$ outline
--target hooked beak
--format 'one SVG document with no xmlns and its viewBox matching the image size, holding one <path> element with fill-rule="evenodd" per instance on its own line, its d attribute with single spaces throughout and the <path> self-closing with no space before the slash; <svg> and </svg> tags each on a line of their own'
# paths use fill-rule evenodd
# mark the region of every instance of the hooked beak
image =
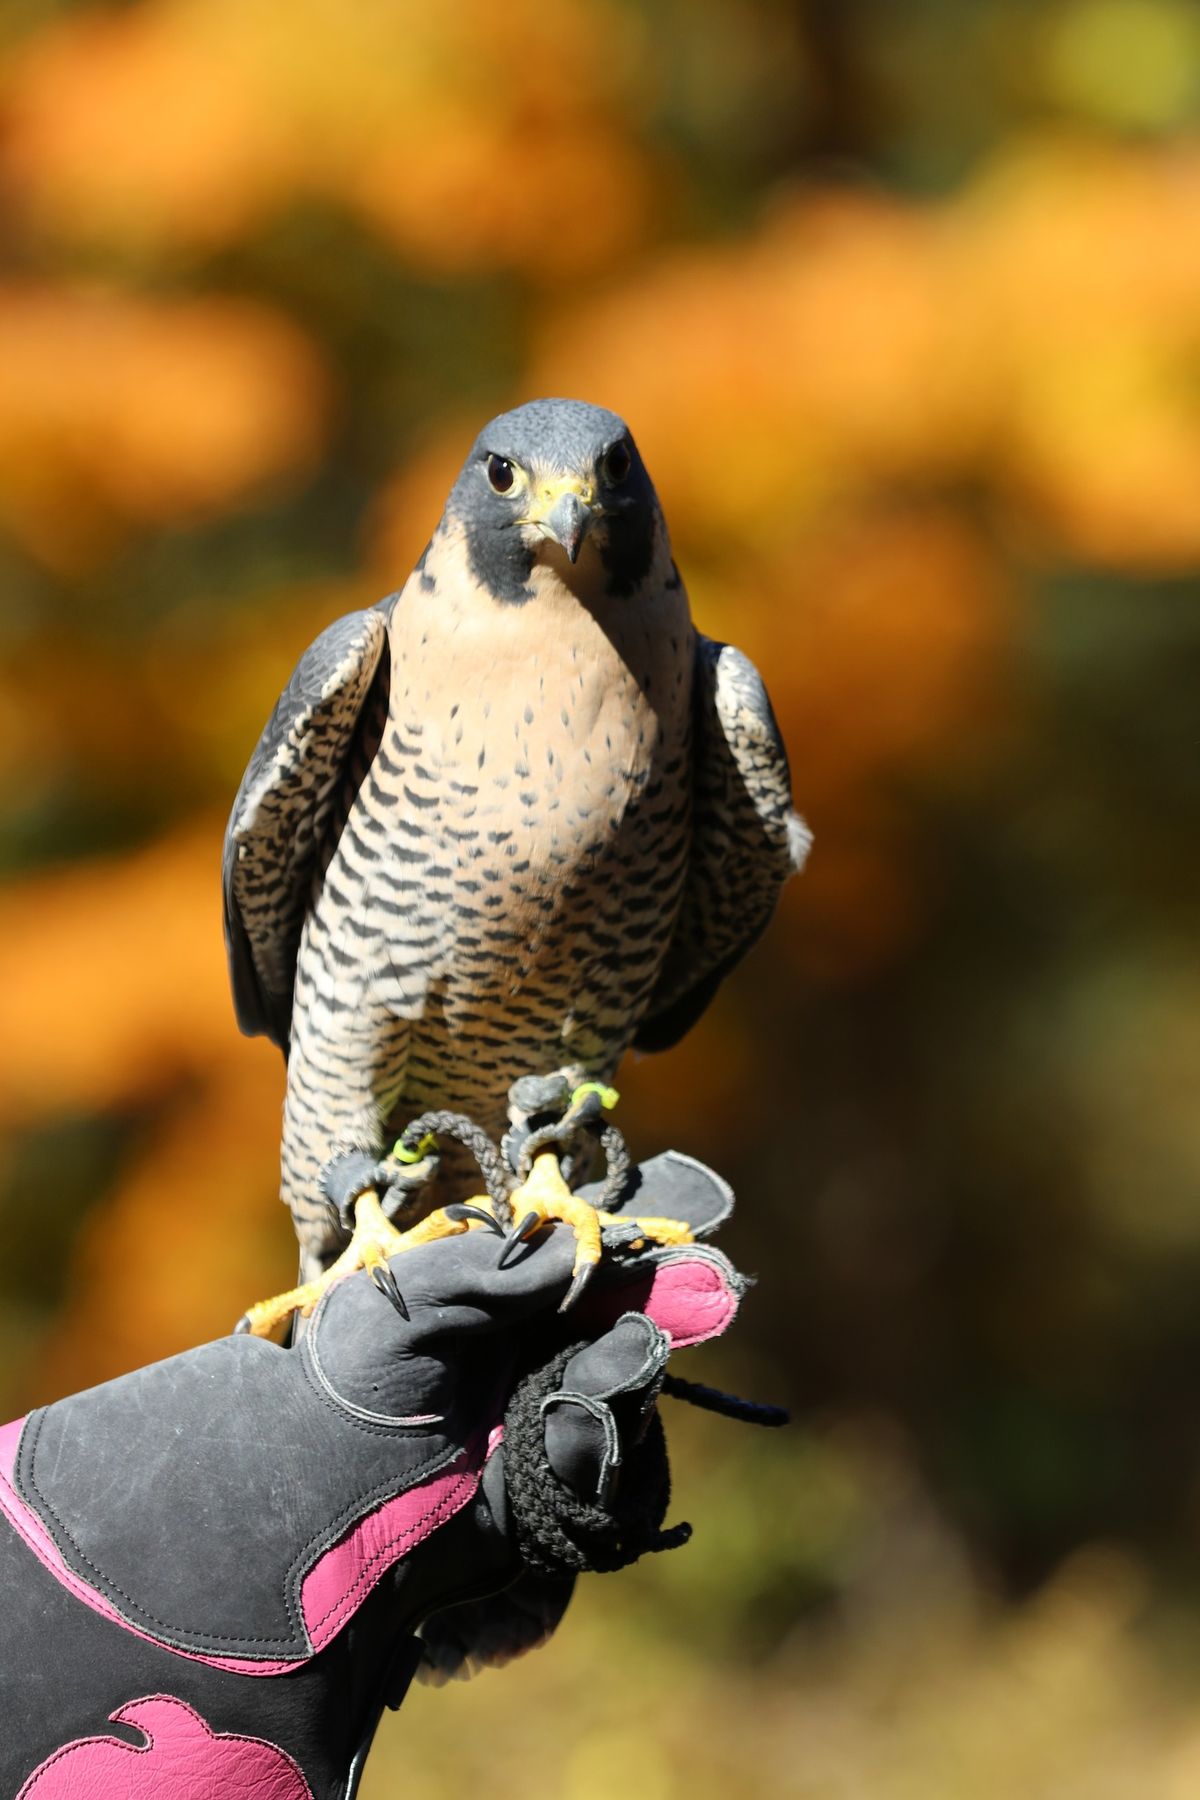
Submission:
<svg viewBox="0 0 1200 1800">
<path fill-rule="evenodd" d="M 574 492 L 564 493 L 543 520 L 543 524 L 549 534 L 565 551 L 570 562 L 575 564 L 584 537 L 592 519 L 591 512 Z"/>
<path fill-rule="evenodd" d="M 592 505 L 593 491 L 585 482 L 574 476 L 540 484 L 536 499 L 529 509 L 524 523 L 537 526 L 545 537 L 551 538 L 563 548 L 572 564 L 576 562 L 585 536 L 595 517 Z"/>
</svg>

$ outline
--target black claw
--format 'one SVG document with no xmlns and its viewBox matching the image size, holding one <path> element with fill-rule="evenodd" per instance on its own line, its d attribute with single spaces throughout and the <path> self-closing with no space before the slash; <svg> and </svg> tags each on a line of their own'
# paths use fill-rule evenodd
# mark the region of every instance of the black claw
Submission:
<svg viewBox="0 0 1200 1800">
<path fill-rule="evenodd" d="M 526 1240 L 527 1236 L 540 1221 L 540 1215 L 535 1211 L 530 1211 L 522 1219 L 507 1238 L 497 1264 L 498 1269 L 506 1268 L 514 1259 L 517 1253 Z"/>
<path fill-rule="evenodd" d="M 505 1230 L 493 1214 L 481 1208 L 465 1203 L 452 1203 L 444 1208 L 445 1216 L 456 1221 L 475 1219 L 485 1224 L 501 1237 L 506 1238 Z"/>
<path fill-rule="evenodd" d="M 370 1273 L 373 1284 L 395 1308 L 406 1322 L 410 1320 L 410 1313 L 404 1300 L 393 1272 L 388 1264 L 379 1264 L 372 1266 Z"/>
<path fill-rule="evenodd" d="M 575 1272 L 571 1285 L 558 1310 L 562 1314 L 571 1309 L 581 1296 L 587 1287 L 597 1266 L 597 1263 L 585 1263 Z"/>
</svg>

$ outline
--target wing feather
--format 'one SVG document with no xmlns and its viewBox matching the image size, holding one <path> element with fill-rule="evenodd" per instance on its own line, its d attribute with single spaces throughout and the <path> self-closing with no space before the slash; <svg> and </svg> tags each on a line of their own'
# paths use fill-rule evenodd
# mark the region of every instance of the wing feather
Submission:
<svg viewBox="0 0 1200 1800">
<path fill-rule="evenodd" d="M 636 1048 L 652 1051 L 669 1048 L 690 1029 L 709 1004 L 723 979 L 759 938 L 773 915 L 784 882 L 803 864 L 810 842 L 809 832 L 792 807 L 788 757 L 761 676 L 743 652 L 697 634 L 694 703 L 692 846 L 679 918 L 658 982 L 634 1041 Z"/>
<path fill-rule="evenodd" d="M 301 658 L 266 725 L 241 782 L 226 832 L 223 865 L 225 935 L 238 1025 L 248 1035 L 265 1035 L 287 1051 L 296 957 L 323 838 L 332 816 L 363 708 L 387 641 L 387 616 L 377 608 L 345 616 L 326 629 Z"/>
</svg>

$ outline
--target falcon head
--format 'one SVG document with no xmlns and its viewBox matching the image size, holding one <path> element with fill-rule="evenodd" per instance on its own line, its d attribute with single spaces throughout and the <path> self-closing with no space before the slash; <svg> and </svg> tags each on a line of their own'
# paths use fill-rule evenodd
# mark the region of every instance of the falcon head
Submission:
<svg viewBox="0 0 1200 1800">
<path fill-rule="evenodd" d="M 622 597 L 634 592 L 651 567 L 658 533 L 664 529 L 655 491 L 626 424 L 617 414 L 580 401 L 543 398 L 497 416 L 481 431 L 451 492 L 446 514 L 463 529 L 473 574 L 499 601 L 520 602 L 530 597 L 529 579 L 536 563 L 551 562 L 570 583 L 569 570 L 579 564 L 584 574 L 595 573 L 595 558 L 607 592 Z"/>
</svg>

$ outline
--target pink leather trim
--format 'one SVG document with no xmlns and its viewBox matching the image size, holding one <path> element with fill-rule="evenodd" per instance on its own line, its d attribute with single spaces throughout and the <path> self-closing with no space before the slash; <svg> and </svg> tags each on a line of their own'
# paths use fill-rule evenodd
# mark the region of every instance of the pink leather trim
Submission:
<svg viewBox="0 0 1200 1800">
<path fill-rule="evenodd" d="M 387 1570 L 467 1503 L 476 1491 L 484 1463 L 496 1437 L 494 1430 L 486 1441 L 481 1438 L 468 1447 L 437 1478 L 390 1500 L 362 1519 L 310 1569 L 301 1586 L 301 1610 L 314 1650 L 320 1650 L 332 1639 Z"/>
<path fill-rule="evenodd" d="M 183 1701 L 164 1695 L 153 1695 L 128 1702 L 110 1715 L 110 1722 L 127 1724 L 144 1733 L 146 1744 L 134 1745 L 110 1735 L 79 1738 L 57 1750 L 28 1777 L 16 1800 L 216 1800 L 217 1796 L 253 1795 L 255 1800 L 313 1800 L 312 1791 L 297 1763 L 286 1753 L 262 1738 L 214 1732 L 202 1717 Z"/>
<path fill-rule="evenodd" d="M 128 1622 L 106 1597 L 91 1587 L 67 1566 L 53 1540 L 40 1520 L 18 1496 L 12 1482 L 12 1474 L 25 1418 L 0 1426 L 0 1510 L 35 1556 L 64 1587 L 89 1608 L 139 1638 L 192 1660 L 236 1673 L 260 1676 L 283 1674 L 301 1666 L 304 1659 L 271 1662 L 207 1655 L 175 1649 Z"/>
<path fill-rule="evenodd" d="M 721 1254 L 702 1245 L 669 1250 L 641 1268 L 632 1280 L 609 1286 L 593 1285 L 579 1305 L 580 1321 L 588 1332 L 599 1334 L 626 1312 L 642 1311 L 667 1334 L 674 1349 L 686 1348 L 721 1335 L 730 1325 L 738 1310 L 739 1296 L 730 1267 Z"/>
<path fill-rule="evenodd" d="M 675 1258 L 659 1262 L 655 1268 L 650 1293 L 645 1303 L 645 1312 L 671 1339 L 674 1348 L 685 1348 L 721 1335 L 731 1325 L 739 1304 L 738 1296 L 719 1262 L 684 1251 Z"/>
<path fill-rule="evenodd" d="M 11 1478 L 21 1437 L 26 1421 L 27 1415 L 0 1426 L 0 1475 L 11 1488 Z"/>
<path fill-rule="evenodd" d="M 499 1424 L 467 1448 L 440 1476 L 387 1502 L 359 1521 L 313 1565 L 301 1584 L 301 1609 L 314 1652 L 329 1643 L 388 1569 L 467 1503 L 476 1491 L 484 1464 L 503 1438 L 503 1425 Z M 302 1666 L 304 1659 L 271 1662 L 179 1650 L 130 1623 L 105 1596 L 82 1580 L 66 1563 L 40 1518 L 19 1499 L 11 1480 L 25 1419 L 0 1426 L 0 1509 L 36 1557 L 65 1588 L 88 1607 L 140 1639 L 192 1660 L 236 1673 L 260 1676 L 283 1674 Z"/>
</svg>

